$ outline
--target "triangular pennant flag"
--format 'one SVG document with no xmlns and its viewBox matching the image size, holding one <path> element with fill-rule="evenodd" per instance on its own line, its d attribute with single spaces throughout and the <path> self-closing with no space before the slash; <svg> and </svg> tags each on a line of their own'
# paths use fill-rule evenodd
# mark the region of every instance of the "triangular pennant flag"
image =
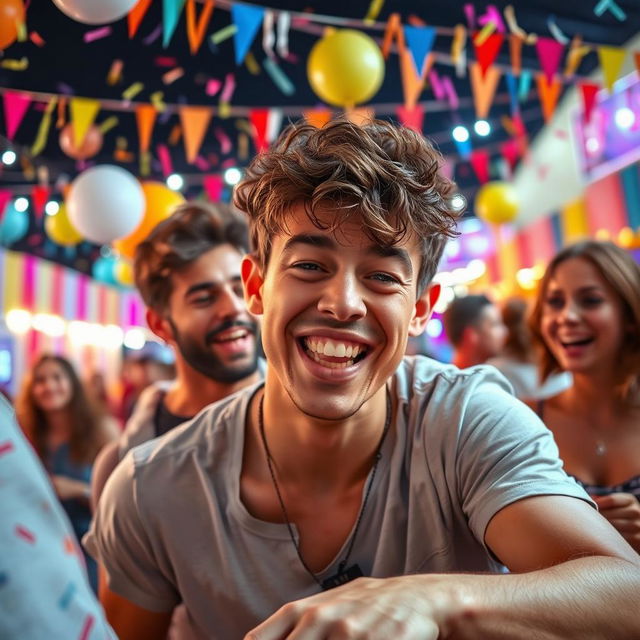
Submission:
<svg viewBox="0 0 640 640">
<path fill-rule="evenodd" d="M 349 108 L 345 109 L 345 116 L 349 121 L 358 126 L 360 126 L 368 124 L 375 119 L 375 111 L 369 107 L 358 107 L 356 108 Z"/>
<path fill-rule="evenodd" d="M 640 52 L 634 52 L 634 62 L 637 70 L 640 75 Z"/>
<path fill-rule="evenodd" d="M 266 135 L 267 131 L 267 125 L 269 110 L 267 109 L 252 109 L 249 113 L 249 119 L 252 125 L 252 130 L 256 151 L 259 153 L 268 149 L 269 144 L 268 144 Z"/>
<path fill-rule="evenodd" d="M 235 59 L 236 65 L 240 65 L 245 57 L 263 20 L 265 10 L 264 8 L 233 3 L 231 7 L 232 20 L 236 27 L 236 32 L 234 33 Z"/>
<path fill-rule="evenodd" d="M 33 203 L 35 215 L 39 218 L 41 218 L 44 212 L 45 206 L 47 202 L 49 197 L 50 191 L 49 187 L 41 185 L 35 185 L 32 189 L 31 198 Z"/>
<path fill-rule="evenodd" d="M 0 189 L 0 224 L 2 223 L 4 216 L 6 208 L 10 200 L 12 199 L 13 195 L 12 191 L 7 189 Z"/>
<path fill-rule="evenodd" d="M 74 98 L 70 99 L 71 122 L 73 129 L 73 139 L 75 147 L 79 148 L 83 143 L 89 128 L 94 122 L 97 115 L 101 107 L 101 101 L 87 98 Z"/>
<path fill-rule="evenodd" d="M 186 155 L 188 163 L 194 163 L 196 159 L 212 115 L 212 110 L 210 107 L 198 106 L 179 106 L 179 115 L 182 127 Z"/>
<path fill-rule="evenodd" d="M 626 53 L 625 49 L 617 47 L 601 46 L 598 49 L 598 54 L 604 78 L 604 84 L 608 91 L 612 93 L 614 83 L 618 78 L 620 74 Z"/>
<path fill-rule="evenodd" d="M 470 162 L 473 169 L 481 185 L 489 181 L 489 164 L 490 156 L 488 150 L 480 149 L 471 153 Z"/>
<path fill-rule="evenodd" d="M 206 30 L 211 18 L 214 8 L 214 0 L 206 0 L 199 17 L 196 20 L 196 13 L 195 0 L 187 0 L 186 10 L 187 30 L 187 35 L 191 54 L 195 55 L 201 46 Z"/>
<path fill-rule="evenodd" d="M 536 48 L 541 68 L 545 75 L 548 83 L 551 83 L 553 77 L 556 73 L 559 67 L 562 55 L 564 49 L 564 45 L 553 38 L 542 37 L 538 36 L 536 43 Z"/>
<path fill-rule="evenodd" d="M 302 114 L 307 123 L 317 128 L 321 128 L 331 120 L 332 112 L 328 109 L 318 108 L 316 109 L 304 110 Z"/>
<path fill-rule="evenodd" d="M 421 105 L 415 105 L 412 109 L 408 109 L 402 105 L 397 107 L 396 114 L 399 120 L 403 126 L 410 128 L 422 134 L 423 130 L 424 110 Z"/>
<path fill-rule="evenodd" d="M 399 13 L 392 13 L 389 17 L 386 24 L 381 51 L 384 58 L 387 59 L 391 48 L 392 43 L 395 39 L 397 46 L 398 55 L 405 50 L 404 34 Z"/>
<path fill-rule="evenodd" d="M 219 175 L 209 175 L 204 177 L 203 185 L 208 196 L 211 202 L 220 202 L 224 184 L 222 177 Z"/>
<path fill-rule="evenodd" d="M 139 140 L 139 150 L 144 153 L 148 151 L 150 146 L 151 138 L 157 114 L 157 111 L 153 105 L 147 104 L 142 104 L 136 107 L 135 111 Z"/>
<path fill-rule="evenodd" d="M 163 0 L 163 47 L 166 48 L 170 41 L 176 28 L 185 0 Z"/>
<path fill-rule="evenodd" d="M 22 121 L 27 110 L 31 102 L 31 98 L 23 94 L 12 91 L 6 91 L 4 94 L 4 109 L 6 128 L 6 135 L 9 140 L 12 141 L 19 126 Z"/>
<path fill-rule="evenodd" d="M 593 83 L 585 83 L 579 83 L 579 86 L 583 104 L 584 118 L 585 123 L 589 123 L 591 118 L 592 112 L 595 105 L 597 93 L 601 87 L 599 84 Z"/>
<path fill-rule="evenodd" d="M 512 173 L 520 156 L 521 147 L 517 139 L 510 139 L 509 140 L 501 144 L 500 148 L 501 154 Z"/>
<path fill-rule="evenodd" d="M 131 40 L 137 31 L 143 18 L 147 12 L 152 0 L 139 0 L 135 6 L 130 11 L 127 16 L 128 28 L 128 35 Z"/>
<path fill-rule="evenodd" d="M 562 83 L 559 78 L 555 77 L 549 85 L 545 75 L 541 73 L 536 76 L 537 85 L 539 97 L 542 107 L 543 114 L 545 122 L 547 122 L 552 118 L 562 87 Z"/>
<path fill-rule="evenodd" d="M 509 43 L 510 55 L 512 71 L 514 76 L 519 76 L 522 69 L 522 53 L 523 39 L 516 34 L 509 34 Z"/>
<path fill-rule="evenodd" d="M 402 83 L 404 98 L 404 106 L 410 110 L 415 106 L 424 87 L 426 77 L 434 61 L 434 54 L 429 54 L 422 71 L 422 75 L 417 75 L 412 56 L 409 50 L 407 49 L 399 53 Z"/>
<path fill-rule="evenodd" d="M 282 109 L 278 108 L 270 108 L 267 121 L 266 136 L 267 143 L 273 142 L 278 136 L 282 125 L 283 113 Z"/>
<path fill-rule="evenodd" d="M 482 75 L 484 75 L 495 60 L 498 55 L 504 39 L 504 35 L 500 33 L 494 33 L 490 35 L 480 44 L 476 44 L 476 39 L 477 33 L 475 33 L 473 39 L 474 46 L 476 57 L 482 71 Z"/>
<path fill-rule="evenodd" d="M 480 63 L 476 62 L 471 64 L 470 71 L 471 84 L 476 115 L 478 119 L 482 119 L 486 118 L 489 112 L 501 74 L 501 70 L 494 66 L 489 67 L 483 74 Z"/>
<path fill-rule="evenodd" d="M 421 27 L 405 25 L 404 30 L 405 40 L 408 48 L 411 53 L 415 66 L 417 75 L 422 75 L 422 70 L 425 65 L 427 55 L 431 52 L 436 36 L 436 29 L 432 27 Z"/>
</svg>

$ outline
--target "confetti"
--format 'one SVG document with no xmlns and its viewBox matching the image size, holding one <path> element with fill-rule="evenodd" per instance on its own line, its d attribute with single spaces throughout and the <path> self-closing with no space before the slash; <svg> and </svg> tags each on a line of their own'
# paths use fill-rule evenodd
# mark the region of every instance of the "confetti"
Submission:
<svg viewBox="0 0 640 640">
<path fill-rule="evenodd" d="M 159 144 L 156 149 L 158 157 L 159 158 L 163 174 L 166 177 L 173 173 L 172 163 L 169 151 L 165 144 Z"/>
<path fill-rule="evenodd" d="M 488 22 L 481 30 L 476 36 L 473 43 L 477 46 L 481 46 L 487 39 L 496 29 L 496 25 L 492 22 Z"/>
<path fill-rule="evenodd" d="M 112 86 L 116 84 L 121 81 L 122 77 L 123 65 L 124 65 L 123 60 L 119 59 L 115 59 L 112 63 L 109 72 L 108 72 L 106 81 L 108 85 Z"/>
<path fill-rule="evenodd" d="M 384 4 L 384 0 L 371 0 L 367 13 L 364 19 L 364 23 L 371 23 L 375 21 L 379 14 Z"/>
<path fill-rule="evenodd" d="M 140 82 L 136 82 L 131 85 L 124 91 L 122 93 L 122 97 L 127 100 L 131 100 L 144 89 L 144 84 Z"/>
<path fill-rule="evenodd" d="M 157 111 L 161 113 L 166 110 L 166 105 L 164 102 L 164 92 L 160 91 L 156 91 L 151 94 L 150 98 L 153 105 Z"/>
<path fill-rule="evenodd" d="M 36 539 L 34 534 L 26 528 L 21 525 L 16 525 L 14 531 L 17 536 L 32 544 L 34 543 Z"/>
<path fill-rule="evenodd" d="M 217 45 L 229 38 L 231 38 L 237 31 L 237 26 L 234 24 L 232 24 L 212 34 L 209 39 L 215 45 Z"/>
<path fill-rule="evenodd" d="M 252 52 L 250 50 L 245 57 L 244 61 L 247 68 L 252 75 L 258 75 L 260 72 L 260 68 Z"/>
<path fill-rule="evenodd" d="M 197 156 L 194 163 L 197 168 L 202 171 L 207 171 L 211 168 L 210 167 L 209 163 L 201 156 Z"/>
<path fill-rule="evenodd" d="M 171 68 L 177 66 L 177 61 L 174 57 L 164 56 L 159 56 L 155 58 L 155 64 L 158 66 Z"/>
<path fill-rule="evenodd" d="M 220 89 L 222 85 L 222 81 L 215 79 L 211 79 L 207 81 L 205 89 L 205 93 L 210 96 L 214 96 Z"/>
<path fill-rule="evenodd" d="M 249 155 L 249 136 L 243 132 L 238 133 L 238 156 L 240 160 L 247 160 Z"/>
<path fill-rule="evenodd" d="M 148 151 L 146 152 L 142 152 L 139 157 L 139 170 L 141 176 L 146 177 L 150 175 L 151 171 L 151 155 Z"/>
<path fill-rule="evenodd" d="M 148 46 L 148 45 L 152 44 L 155 40 L 159 38 L 162 32 L 162 26 L 160 23 L 150 34 L 143 39 L 143 43 Z"/>
<path fill-rule="evenodd" d="M 0 588 L 5 586 L 9 581 L 9 577 L 7 572 L 1 570 L 0 575 Z"/>
<path fill-rule="evenodd" d="M 221 128 L 216 128 L 214 133 L 220 145 L 221 149 L 221 153 L 224 155 L 228 154 L 231 150 L 232 146 L 231 140 Z"/>
<path fill-rule="evenodd" d="M 235 78 L 233 73 L 226 74 L 224 86 L 220 97 L 220 101 L 224 103 L 230 103 L 232 97 L 235 90 L 236 85 Z"/>
<path fill-rule="evenodd" d="M 29 35 L 30 40 L 35 44 L 40 47 L 44 46 L 46 43 L 42 37 L 37 32 L 33 31 L 32 30 Z"/>
<path fill-rule="evenodd" d="M 557 25 L 555 15 L 548 16 L 547 23 L 548 29 L 555 40 L 564 45 L 569 44 L 570 40 L 561 30 Z"/>
<path fill-rule="evenodd" d="M 180 78 L 184 75 L 184 69 L 181 67 L 177 67 L 163 74 L 162 78 L 163 84 L 167 85 L 171 84 Z"/>
<path fill-rule="evenodd" d="M 86 640 L 90 637 L 90 633 L 95 621 L 94 615 L 89 614 L 86 618 L 78 640 Z"/>
<path fill-rule="evenodd" d="M 63 593 L 58 602 L 58 607 L 64 610 L 68 608 L 75 593 L 77 589 L 75 583 L 70 582 L 67 586 Z"/>
<path fill-rule="evenodd" d="M 171 131 L 168 139 L 168 143 L 173 146 L 177 144 L 180 139 L 182 135 L 182 129 L 180 124 L 176 124 Z"/>
<path fill-rule="evenodd" d="M 266 57 L 263 62 L 263 66 L 275 84 L 281 91 L 284 95 L 289 96 L 293 95 L 295 92 L 295 88 L 291 81 L 278 65 L 276 62 Z"/>
<path fill-rule="evenodd" d="M 607 10 L 611 12 L 615 18 L 622 22 L 626 20 L 627 17 L 626 14 L 618 4 L 613 0 L 601 0 L 596 6 L 593 10 L 595 15 L 599 17 Z"/>
<path fill-rule="evenodd" d="M 111 26 L 104 26 L 104 27 L 86 32 L 83 37 L 85 43 L 90 43 L 94 41 L 111 35 L 112 31 Z"/>
<path fill-rule="evenodd" d="M 115 116 L 111 116 L 99 125 L 99 129 L 102 134 L 106 133 L 118 125 L 119 119 Z"/>
<path fill-rule="evenodd" d="M 8 453 L 14 449 L 13 443 L 10 441 L 6 441 L 8 442 L 1 443 L 0 446 L 0 455 L 4 455 L 4 454 Z"/>
<path fill-rule="evenodd" d="M 45 147 L 50 127 L 53 111 L 57 103 L 57 97 L 53 97 L 46 106 L 44 115 L 42 119 L 34 142 L 31 149 L 32 156 L 36 156 L 40 154 Z"/>
<path fill-rule="evenodd" d="M 23 71 L 28 69 L 29 63 L 28 58 L 23 57 L 20 59 L 3 59 L 0 63 L 0 67 L 16 71 Z"/>
<path fill-rule="evenodd" d="M 218 105 L 218 117 L 225 119 L 231 116 L 231 105 L 227 102 L 220 101 Z"/>
<path fill-rule="evenodd" d="M 288 59 L 290 54 L 289 52 L 288 43 L 289 32 L 291 21 L 291 17 L 289 12 L 279 12 L 277 24 L 277 42 L 276 47 L 280 56 L 284 59 Z"/>
</svg>

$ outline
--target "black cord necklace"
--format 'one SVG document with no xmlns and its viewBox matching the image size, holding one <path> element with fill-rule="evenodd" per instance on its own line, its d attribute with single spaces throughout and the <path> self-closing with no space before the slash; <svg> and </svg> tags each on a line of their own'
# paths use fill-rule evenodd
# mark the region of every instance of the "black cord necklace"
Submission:
<svg viewBox="0 0 640 640">
<path fill-rule="evenodd" d="M 347 567 L 348 561 L 352 552 L 363 516 L 375 477 L 379 462 L 382 456 L 382 449 L 391 421 L 391 401 L 387 392 L 386 411 L 386 418 L 383 432 L 374 456 L 374 461 L 362 505 L 358 515 L 352 537 L 344 559 L 339 564 L 337 573 L 321 582 L 316 575 L 308 566 L 301 553 L 299 545 L 296 541 L 292 527 L 276 477 L 273 465 L 273 460 L 268 445 L 264 429 L 263 412 L 264 394 L 260 399 L 258 416 L 260 433 L 271 478 L 291 540 L 295 548 L 301 563 L 307 572 L 322 589 L 327 590 L 341 585 L 364 575 L 357 564 Z"/>
</svg>

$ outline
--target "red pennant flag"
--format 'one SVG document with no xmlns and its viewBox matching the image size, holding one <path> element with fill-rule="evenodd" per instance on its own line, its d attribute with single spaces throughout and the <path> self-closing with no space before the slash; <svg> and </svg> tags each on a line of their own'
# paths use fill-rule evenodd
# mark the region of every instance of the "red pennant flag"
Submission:
<svg viewBox="0 0 640 640">
<path fill-rule="evenodd" d="M 7 138 L 12 141 L 19 126 L 22 121 L 27 110 L 31 102 L 31 98 L 21 93 L 7 90 L 4 94 L 4 108 Z"/>
<path fill-rule="evenodd" d="M 5 189 L 0 189 L 0 224 L 2 223 L 7 205 L 12 198 L 13 194 L 11 190 Z"/>
<path fill-rule="evenodd" d="M 488 182 L 489 178 L 489 164 L 490 156 L 487 150 L 479 149 L 481 150 L 472 151 L 470 161 L 473 169 L 481 184 Z"/>
<path fill-rule="evenodd" d="M 493 64 L 498 55 L 504 40 L 504 35 L 500 33 L 494 33 L 488 36 L 481 45 L 476 44 L 477 33 L 474 33 L 473 40 L 477 61 L 479 62 L 483 77 L 488 68 Z"/>
<path fill-rule="evenodd" d="M 404 106 L 397 106 L 396 113 L 401 124 L 422 134 L 423 130 L 424 110 L 422 106 L 417 104 L 412 108 L 407 108 Z"/>
<path fill-rule="evenodd" d="M 252 109 L 249 113 L 249 119 L 252 125 L 254 142 L 255 143 L 256 151 L 259 153 L 268 149 L 267 132 L 267 128 L 269 113 L 269 109 Z"/>
<path fill-rule="evenodd" d="M 520 156 L 521 148 L 518 139 L 511 139 L 500 145 L 501 154 L 512 173 Z"/>
<path fill-rule="evenodd" d="M 548 83 L 551 83 L 553 77 L 557 72 L 564 49 L 564 45 L 552 38 L 542 37 L 538 36 L 536 43 L 536 48 L 541 68 L 545 75 Z"/>
<path fill-rule="evenodd" d="M 218 202 L 220 201 L 223 188 L 223 178 L 219 175 L 207 175 L 203 181 L 203 185 L 211 202 Z"/>
<path fill-rule="evenodd" d="M 31 198 L 34 206 L 34 210 L 37 217 L 41 218 L 44 212 L 45 206 L 49 198 L 50 190 L 48 186 L 37 185 L 32 188 Z"/>
<path fill-rule="evenodd" d="M 595 105 L 597 93 L 601 88 L 599 84 L 593 83 L 579 83 L 579 86 L 583 104 L 584 118 L 584 123 L 589 123 L 591 118 L 592 112 Z"/>
</svg>

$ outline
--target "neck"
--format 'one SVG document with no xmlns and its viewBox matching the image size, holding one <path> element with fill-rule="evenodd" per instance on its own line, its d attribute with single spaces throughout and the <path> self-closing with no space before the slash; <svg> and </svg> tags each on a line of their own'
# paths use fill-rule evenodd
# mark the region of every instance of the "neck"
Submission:
<svg viewBox="0 0 640 640">
<path fill-rule="evenodd" d="M 386 388 L 382 388 L 354 415 L 341 421 L 316 419 L 300 412 L 285 393 L 286 398 L 274 399 L 266 386 L 263 407 L 263 422 L 265 439 L 280 481 L 306 487 L 307 491 L 326 492 L 335 491 L 362 481 L 370 471 L 384 431 L 387 411 L 387 399 Z M 256 428 L 256 440 L 263 456 L 264 450 L 261 435 Z M 285 400 L 289 410 L 283 412 L 280 400 Z M 256 407 L 256 426 L 260 425 Z"/>
<path fill-rule="evenodd" d="M 601 425 L 614 424 L 616 415 L 625 410 L 608 375 L 596 376 L 577 374 L 573 374 L 573 385 L 561 393 L 558 397 L 568 410 L 575 416 L 582 416 L 586 419 L 596 422 Z"/>
<path fill-rule="evenodd" d="M 179 416 L 192 416 L 196 414 L 207 405 L 222 399 L 241 389 L 258 381 L 260 377 L 257 370 L 252 374 L 233 383 L 222 383 L 211 379 L 194 369 L 181 359 L 176 358 L 176 378 L 175 383 L 165 396 L 165 405 L 170 412 Z"/>
<path fill-rule="evenodd" d="M 62 410 L 51 411 L 46 414 L 47 433 L 50 438 L 52 437 L 59 441 L 65 439 L 69 436 L 70 430 L 70 425 L 69 414 L 67 410 L 61 409 Z"/>
<path fill-rule="evenodd" d="M 459 368 L 463 369 L 483 363 L 486 360 L 482 358 L 478 354 L 472 351 L 461 349 L 455 351 L 452 359 L 452 363 Z"/>
</svg>

